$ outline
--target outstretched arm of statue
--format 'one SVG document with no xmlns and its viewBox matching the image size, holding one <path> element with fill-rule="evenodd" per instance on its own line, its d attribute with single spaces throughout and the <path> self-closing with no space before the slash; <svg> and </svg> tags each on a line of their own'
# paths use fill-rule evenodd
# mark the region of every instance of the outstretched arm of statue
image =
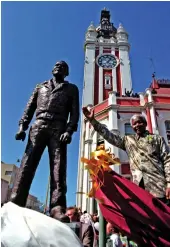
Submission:
<svg viewBox="0 0 170 247">
<path fill-rule="evenodd" d="M 102 124 L 97 121 L 94 117 L 94 110 L 92 109 L 89 111 L 87 107 L 83 107 L 83 109 L 82 109 L 85 116 L 90 122 L 96 131 L 107 141 L 111 144 L 119 148 L 120 148 L 125 151 L 125 139 L 123 138 L 119 135 L 114 134 L 105 127 L 106 126 Z"/>
<path fill-rule="evenodd" d="M 24 141 L 26 135 L 25 132 L 27 130 L 32 119 L 37 106 L 37 99 L 38 91 L 38 87 L 36 87 L 33 92 L 27 104 L 23 115 L 20 121 L 19 122 L 19 129 L 15 137 L 17 139 L 15 140 L 20 140 Z"/>
</svg>

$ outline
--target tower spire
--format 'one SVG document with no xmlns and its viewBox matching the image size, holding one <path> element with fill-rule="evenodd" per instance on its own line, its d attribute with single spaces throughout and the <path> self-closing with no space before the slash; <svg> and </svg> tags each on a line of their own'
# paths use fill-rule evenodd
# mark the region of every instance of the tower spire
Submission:
<svg viewBox="0 0 170 247">
<path fill-rule="evenodd" d="M 98 34 L 98 38 L 99 37 L 103 36 L 101 37 L 108 39 L 112 37 L 115 37 L 115 35 L 117 31 L 117 29 L 112 25 L 114 24 L 110 22 L 110 11 L 106 10 L 106 8 L 105 8 L 101 11 L 100 24 L 100 25 L 97 30 Z"/>
</svg>

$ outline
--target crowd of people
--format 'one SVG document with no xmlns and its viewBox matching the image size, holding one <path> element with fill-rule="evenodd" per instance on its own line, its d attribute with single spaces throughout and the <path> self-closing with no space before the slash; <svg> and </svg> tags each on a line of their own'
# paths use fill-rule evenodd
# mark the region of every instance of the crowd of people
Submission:
<svg viewBox="0 0 170 247">
<path fill-rule="evenodd" d="M 69 207 L 65 210 L 59 206 L 52 209 L 50 213 L 46 216 L 33 210 L 25 208 L 19 207 L 15 204 L 9 202 L 3 205 L 1 213 L 2 229 L 2 237 L 1 242 L 2 246 L 15 247 L 14 242 L 14 238 L 17 246 L 22 246 L 27 243 L 27 246 L 39 246 L 39 245 L 33 245 L 33 241 L 40 242 L 48 245 L 40 245 L 42 246 L 54 246 L 58 247 L 63 246 L 69 246 L 68 240 L 75 243 L 77 247 L 81 246 L 84 247 L 99 247 L 99 216 L 97 212 L 91 215 L 86 211 L 82 212 L 80 208 L 74 207 L 76 206 Z M 133 244 L 110 223 L 106 221 L 106 229 L 105 227 L 106 235 L 106 247 L 127 247 L 138 246 Z M 9 229 L 13 229 L 13 234 L 9 235 Z M 19 228 L 15 227 L 18 223 Z M 69 228 L 73 229 L 70 233 Z M 56 245 L 49 245 L 53 243 Z M 61 237 L 58 236 L 62 233 Z M 69 234 L 69 237 L 66 235 Z M 48 241 L 52 241 L 51 243 Z"/>
<path fill-rule="evenodd" d="M 87 211 L 82 212 L 80 208 L 74 207 L 76 206 L 69 207 L 65 210 L 62 208 L 58 206 L 58 207 L 53 208 L 50 213 L 50 216 L 55 219 L 59 220 L 64 223 L 73 223 L 68 225 L 76 232 L 76 233 L 80 239 L 84 247 L 97 247 L 98 245 L 99 225 L 99 218 L 97 214 L 91 215 L 87 213 Z"/>
<path fill-rule="evenodd" d="M 55 219 L 59 220 L 64 223 L 76 223 L 74 224 L 69 224 L 69 225 L 72 229 L 78 236 L 84 247 L 98 247 L 99 245 L 99 216 L 97 212 L 93 214 L 89 214 L 86 210 L 83 213 L 81 209 L 74 206 L 70 206 L 72 207 L 69 207 L 65 210 L 60 207 L 56 207 L 51 210 L 50 216 Z M 137 244 L 136 244 L 125 236 L 115 227 L 110 223 L 106 221 L 106 242 L 107 242 L 106 246 L 109 247 L 128 247 L 137 246 Z M 57 216 L 60 215 L 59 217 Z"/>
</svg>

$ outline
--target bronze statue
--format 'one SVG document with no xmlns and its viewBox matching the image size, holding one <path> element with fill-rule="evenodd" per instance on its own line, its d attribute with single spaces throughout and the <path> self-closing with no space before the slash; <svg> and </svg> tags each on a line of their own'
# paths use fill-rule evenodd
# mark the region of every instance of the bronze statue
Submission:
<svg viewBox="0 0 170 247">
<path fill-rule="evenodd" d="M 66 180 L 67 150 L 67 144 L 71 143 L 72 135 L 77 129 L 79 117 L 79 92 L 77 86 L 66 81 L 64 79 L 69 73 L 69 68 L 66 62 L 62 61 L 56 63 L 52 71 L 53 78 L 38 85 L 36 87 L 31 97 L 28 102 L 23 115 L 19 123 L 19 130 L 16 135 L 15 139 L 24 141 L 26 135 L 25 131 L 27 130 L 35 112 L 36 112 L 36 119 L 30 129 L 29 134 L 28 141 L 24 155 L 21 162 L 21 165 L 19 174 L 11 196 L 11 200 L 18 205 L 24 207 L 26 203 L 32 181 L 39 162 L 45 148 L 47 145 L 48 149 L 50 162 L 51 189 L 50 194 L 50 210 L 56 206 L 60 206 L 66 209 L 66 193 L 67 189 Z"/>
</svg>

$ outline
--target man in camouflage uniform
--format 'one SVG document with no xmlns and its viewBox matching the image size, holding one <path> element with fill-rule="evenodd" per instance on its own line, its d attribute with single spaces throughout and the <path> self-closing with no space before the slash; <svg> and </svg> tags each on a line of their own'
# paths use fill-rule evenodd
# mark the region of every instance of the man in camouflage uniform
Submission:
<svg viewBox="0 0 170 247">
<path fill-rule="evenodd" d="M 94 109 L 89 111 L 87 107 L 83 107 L 83 112 L 85 116 L 90 122 L 96 131 L 107 141 L 113 145 L 127 152 L 128 158 L 129 156 L 130 168 L 133 178 L 133 182 L 151 193 L 151 194 L 165 203 L 169 204 L 170 194 L 170 153 L 169 148 L 164 139 L 164 138 L 159 135 L 151 134 L 146 130 L 147 123 L 145 118 L 141 115 L 134 115 L 131 119 L 131 123 L 132 127 L 137 134 L 129 135 L 122 137 L 111 132 L 102 124 L 97 121 L 94 117 Z"/>
<path fill-rule="evenodd" d="M 41 84 L 37 85 L 27 105 L 23 115 L 19 123 L 19 130 L 16 136 L 16 140 L 25 140 L 26 132 L 36 110 L 36 119 L 30 129 L 27 146 L 22 161 L 16 184 L 14 186 L 13 192 L 11 196 L 12 201 L 20 206 L 25 206 L 32 181 L 42 154 L 47 145 L 50 161 L 50 176 L 51 180 L 50 205 L 50 209 L 56 206 L 60 206 L 66 209 L 66 192 L 67 188 L 66 183 L 67 146 L 71 141 L 72 133 L 77 130 L 77 128 L 79 117 L 79 94 L 77 86 L 66 81 L 64 79 L 69 73 L 68 65 L 64 61 L 56 62 L 52 72 L 54 78 Z"/>
</svg>

